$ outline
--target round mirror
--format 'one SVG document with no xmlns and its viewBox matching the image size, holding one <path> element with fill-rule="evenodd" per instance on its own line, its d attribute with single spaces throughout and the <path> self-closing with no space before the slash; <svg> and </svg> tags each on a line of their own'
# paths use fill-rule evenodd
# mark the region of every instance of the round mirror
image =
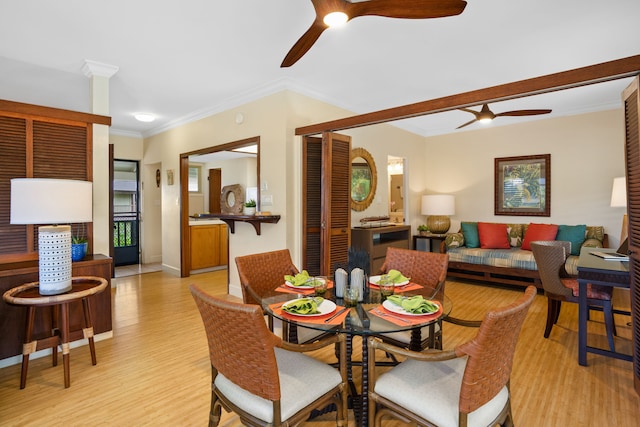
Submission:
<svg viewBox="0 0 640 427">
<path fill-rule="evenodd" d="M 372 156 L 368 151 L 363 148 L 354 148 L 351 152 L 351 209 L 357 211 L 362 211 L 371 205 L 375 195 L 377 182 L 377 170 Z"/>
</svg>

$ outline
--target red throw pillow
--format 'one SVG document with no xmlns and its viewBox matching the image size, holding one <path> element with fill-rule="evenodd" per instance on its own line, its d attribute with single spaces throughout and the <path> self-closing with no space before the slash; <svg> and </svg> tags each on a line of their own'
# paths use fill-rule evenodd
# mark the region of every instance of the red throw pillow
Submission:
<svg viewBox="0 0 640 427">
<path fill-rule="evenodd" d="M 554 224 L 540 224 L 530 223 L 526 231 L 521 248 L 524 250 L 531 250 L 530 243 L 534 241 L 551 241 L 555 240 L 557 233 L 558 229 L 558 225 Z"/>
<path fill-rule="evenodd" d="M 506 224 L 498 223 L 488 223 L 478 222 L 478 231 L 480 243 L 480 247 L 484 249 L 510 249 L 510 244 L 508 239 L 507 228 Z"/>
</svg>

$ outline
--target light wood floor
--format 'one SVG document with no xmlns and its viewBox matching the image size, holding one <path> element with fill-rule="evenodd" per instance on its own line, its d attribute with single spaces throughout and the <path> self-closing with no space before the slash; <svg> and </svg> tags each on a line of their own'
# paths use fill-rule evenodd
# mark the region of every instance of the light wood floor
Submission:
<svg viewBox="0 0 640 427">
<path fill-rule="evenodd" d="M 87 346 L 71 349 L 71 387 L 64 390 L 62 366 L 52 367 L 48 357 L 31 361 L 26 389 L 19 390 L 20 365 L 0 369 L 0 426 L 206 426 L 210 400 L 210 369 L 206 339 L 199 315 L 188 290 L 188 285 L 195 282 L 211 293 L 220 295 L 226 292 L 224 272 L 207 273 L 181 279 L 159 272 L 114 279 L 113 302 L 113 319 L 114 338 L 96 343 L 98 364 L 92 367 Z M 512 405 L 517 426 L 637 426 L 640 422 L 640 399 L 633 388 L 632 363 L 588 355 L 589 367 L 580 367 L 577 362 L 577 308 L 567 303 L 549 340 L 542 337 L 546 313 L 546 299 L 538 295 L 529 313 L 517 349 L 512 377 Z M 490 307 L 508 304 L 519 296 L 518 291 L 449 282 L 446 290 L 454 303 L 453 316 L 479 319 Z M 474 335 L 476 330 L 444 323 L 445 348 L 450 348 Z M 616 345 L 622 350 L 631 351 L 628 317 L 616 316 L 619 338 Z M 604 327 L 597 312 L 590 323 L 589 343 L 604 342 Z M 227 414 L 221 425 L 236 426 L 241 425 L 233 414 Z M 314 427 L 333 426 L 336 422 L 326 419 L 305 424 Z M 384 427 L 401 426 L 399 422 L 387 422 Z"/>
</svg>

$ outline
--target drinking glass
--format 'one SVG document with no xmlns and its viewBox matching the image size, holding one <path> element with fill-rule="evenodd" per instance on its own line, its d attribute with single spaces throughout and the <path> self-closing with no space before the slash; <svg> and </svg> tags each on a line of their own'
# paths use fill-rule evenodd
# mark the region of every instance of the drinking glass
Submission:
<svg viewBox="0 0 640 427">
<path fill-rule="evenodd" d="M 345 289 L 344 298 L 345 306 L 348 307 L 353 307 L 357 306 L 357 304 L 359 297 L 359 288 L 355 286 L 351 286 Z"/>
<path fill-rule="evenodd" d="M 327 279 L 325 276 L 317 276 L 313 278 L 313 282 L 312 282 L 314 287 L 315 295 L 320 296 L 324 296 L 325 293 L 327 289 L 328 284 Z"/>
<path fill-rule="evenodd" d="M 394 283 L 384 283 L 378 285 L 379 287 L 380 292 L 383 302 L 389 296 L 394 294 L 395 288 L 395 287 Z"/>
</svg>

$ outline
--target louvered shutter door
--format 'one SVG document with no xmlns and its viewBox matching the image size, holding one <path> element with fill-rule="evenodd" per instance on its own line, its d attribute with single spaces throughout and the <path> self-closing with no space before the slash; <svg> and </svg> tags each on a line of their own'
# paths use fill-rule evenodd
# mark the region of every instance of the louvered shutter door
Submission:
<svg viewBox="0 0 640 427">
<path fill-rule="evenodd" d="M 640 135 L 639 131 L 640 125 L 640 113 L 639 76 L 634 81 L 623 93 L 625 113 L 625 146 L 627 175 L 629 237 L 629 243 L 631 271 L 631 287 L 630 292 L 632 316 L 633 338 L 633 349 L 634 385 L 637 393 L 640 394 Z"/>
</svg>

